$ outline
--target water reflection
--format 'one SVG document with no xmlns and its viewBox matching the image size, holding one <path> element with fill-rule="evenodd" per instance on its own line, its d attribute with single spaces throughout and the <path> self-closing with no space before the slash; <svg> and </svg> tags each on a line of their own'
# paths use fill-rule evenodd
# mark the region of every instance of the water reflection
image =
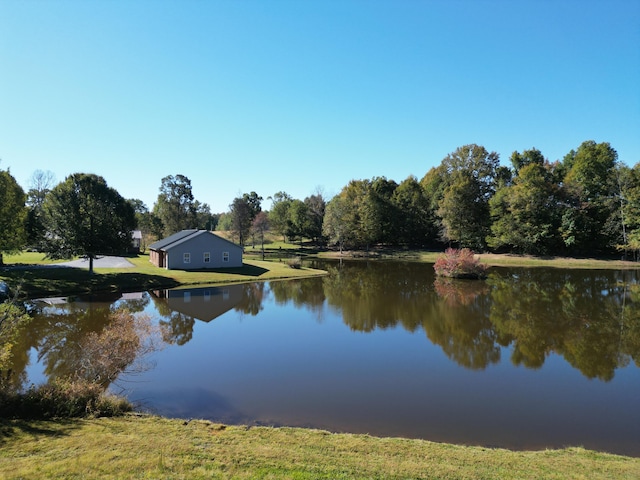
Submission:
<svg viewBox="0 0 640 480">
<path fill-rule="evenodd" d="M 172 344 L 183 345 L 192 339 L 195 321 L 199 320 L 207 323 L 232 309 L 251 315 L 257 315 L 262 309 L 262 303 L 265 292 L 265 283 L 252 283 L 233 285 L 157 290 L 150 292 L 156 311 L 161 316 L 160 323 L 163 329 L 165 342 Z"/>
<path fill-rule="evenodd" d="M 37 364 L 46 378 L 73 374 L 110 382 L 118 371 L 125 373 L 116 380 L 131 388 L 131 399 L 167 416 L 214 418 L 218 421 L 313 426 L 319 428 L 518 448 L 558 446 L 577 444 L 639 455 L 637 400 L 640 392 L 640 271 L 606 271 L 494 268 L 486 281 L 446 281 L 435 278 L 430 264 L 363 261 L 315 264 L 331 272 L 328 276 L 290 281 L 155 291 L 134 295 L 46 300 L 29 306 L 35 321 L 21 332 L 14 349 L 12 385 L 16 389 L 34 373 L 29 363 Z M 140 357 L 131 357 L 131 345 L 141 355 L 164 345 L 170 346 L 150 357 L 158 366 L 127 382 L 140 367 Z M 114 354 L 115 363 L 100 362 L 92 345 Z M 145 328 L 154 325 L 156 337 Z"/>
<path fill-rule="evenodd" d="M 30 353 L 37 352 L 36 362 L 43 366 L 43 373 L 48 378 L 61 378 L 78 377 L 99 382 L 106 386 L 144 353 L 155 340 L 149 318 L 133 315 L 143 311 L 149 301 L 145 293 L 129 294 L 114 294 L 45 299 L 29 303 L 29 312 L 33 318 L 27 327 L 20 329 L 12 350 L 12 360 L 6 380 L 5 387 L 16 391 L 24 387 L 27 380 L 26 369 L 31 362 Z"/>
</svg>

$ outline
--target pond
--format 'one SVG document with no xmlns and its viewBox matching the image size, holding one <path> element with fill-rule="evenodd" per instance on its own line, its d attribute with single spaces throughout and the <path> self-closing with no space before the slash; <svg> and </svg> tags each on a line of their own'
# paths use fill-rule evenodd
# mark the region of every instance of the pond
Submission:
<svg viewBox="0 0 640 480">
<path fill-rule="evenodd" d="M 545 268 L 492 268 L 486 281 L 445 281 L 434 278 L 432 264 L 375 261 L 316 262 L 311 266 L 328 270 L 329 276 L 309 279 L 146 292 L 106 298 L 49 299 L 32 304 L 36 322 L 21 341 L 23 354 L 15 364 L 16 379 L 26 384 L 69 373 L 88 360 L 81 339 L 106 330 L 118 309 L 127 308 L 159 329 L 160 335 L 138 360 L 127 359 L 111 390 L 125 393 L 140 409 L 171 417 L 200 418 L 231 424 L 300 426 L 381 436 L 400 436 L 461 444 L 518 449 L 535 449 L 577 446 L 640 457 L 640 270 L 565 270 Z"/>
</svg>

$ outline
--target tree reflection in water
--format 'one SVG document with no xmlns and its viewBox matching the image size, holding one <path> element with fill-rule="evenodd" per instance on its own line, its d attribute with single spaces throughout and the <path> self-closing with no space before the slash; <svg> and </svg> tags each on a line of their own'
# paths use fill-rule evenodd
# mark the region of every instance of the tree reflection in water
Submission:
<svg viewBox="0 0 640 480">
<path fill-rule="evenodd" d="M 35 350 L 48 378 L 76 375 L 112 381 L 117 370 L 138 368 L 130 352 L 135 350 L 138 355 L 160 345 L 146 341 L 155 334 L 141 323 L 136 323 L 123 312 L 142 312 L 153 302 L 164 342 L 183 346 L 192 339 L 196 320 L 208 322 L 230 310 L 253 316 L 260 313 L 268 296 L 277 304 L 290 304 L 312 311 L 320 321 L 326 308 L 338 313 L 352 331 L 362 332 L 401 327 L 412 333 L 420 330 L 452 360 L 468 369 L 483 369 L 500 361 L 504 347 L 510 347 L 511 363 L 529 368 L 540 368 L 550 354 L 558 354 L 587 377 L 607 381 L 613 378 L 616 370 L 633 362 L 640 367 L 640 271 L 610 271 L 509 268 L 493 268 L 486 281 L 461 281 L 436 279 L 431 264 L 404 262 L 328 262 L 318 266 L 329 271 L 330 275 L 319 278 L 165 291 L 140 294 L 137 298 L 81 298 L 52 305 L 38 301 L 30 307 L 34 320 L 20 335 L 13 349 L 12 383 L 16 389 L 24 381 L 30 353 Z M 109 373 L 96 373 L 98 351 L 119 352 L 119 360 L 108 366 Z M 87 348 L 89 340 L 95 348 Z"/>
<path fill-rule="evenodd" d="M 30 303 L 31 322 L 19 331 L 19 335 L 13 349 L 10 380 L 6 387 L 15 390 L 23 389 L 26 378 L 26 370 L 31 360 L 29 354 L 34 348 L 37 352 L 37 361 L 44 366 L 44 375 L 50 380 L 58 378 L 81 379 L 96 382 L 106 388 L 123 372 L 131 373 L 142 372 L 146 367 L 144 361 L 145 355 L 162 347 L 157 329 L 153 327 L 149 317 L 141 314 L 149 300 L 140 293 L 136 298 L 123 299 L 118 295 L 107 295 L 61 299 L 47 299 Z M 115 300 L 120 300 L 116 305 Z"/>
</svg>

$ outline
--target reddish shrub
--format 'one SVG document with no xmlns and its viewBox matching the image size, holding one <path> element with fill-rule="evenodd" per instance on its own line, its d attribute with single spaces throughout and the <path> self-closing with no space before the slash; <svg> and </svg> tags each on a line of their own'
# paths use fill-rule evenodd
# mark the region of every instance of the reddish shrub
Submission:
<svg viewBox="0 0 640 480">
<path fill-rule="evenodd" d="M 486 277 L 486 265 L 481 263 L 474 257 L 474 252 L 467 248 L 459 249 L 450 248 L 445 251 L 444 255 L 439 257 L 434 265 L 435 275 L 451 278 L 464 278 L 477 279 Z"/>
</svg>

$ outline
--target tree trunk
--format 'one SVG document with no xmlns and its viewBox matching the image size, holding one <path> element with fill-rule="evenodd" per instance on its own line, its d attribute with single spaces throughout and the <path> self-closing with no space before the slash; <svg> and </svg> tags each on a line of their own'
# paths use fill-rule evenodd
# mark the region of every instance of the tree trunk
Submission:
<svg viewBox="0 0 640 480">
<path fill-rule="evenodd" d="M 89 273 L 92 274 L 93 274 L 93 261 L 94 257 L 91 253 L 89 256 Z"/>
</svg>

